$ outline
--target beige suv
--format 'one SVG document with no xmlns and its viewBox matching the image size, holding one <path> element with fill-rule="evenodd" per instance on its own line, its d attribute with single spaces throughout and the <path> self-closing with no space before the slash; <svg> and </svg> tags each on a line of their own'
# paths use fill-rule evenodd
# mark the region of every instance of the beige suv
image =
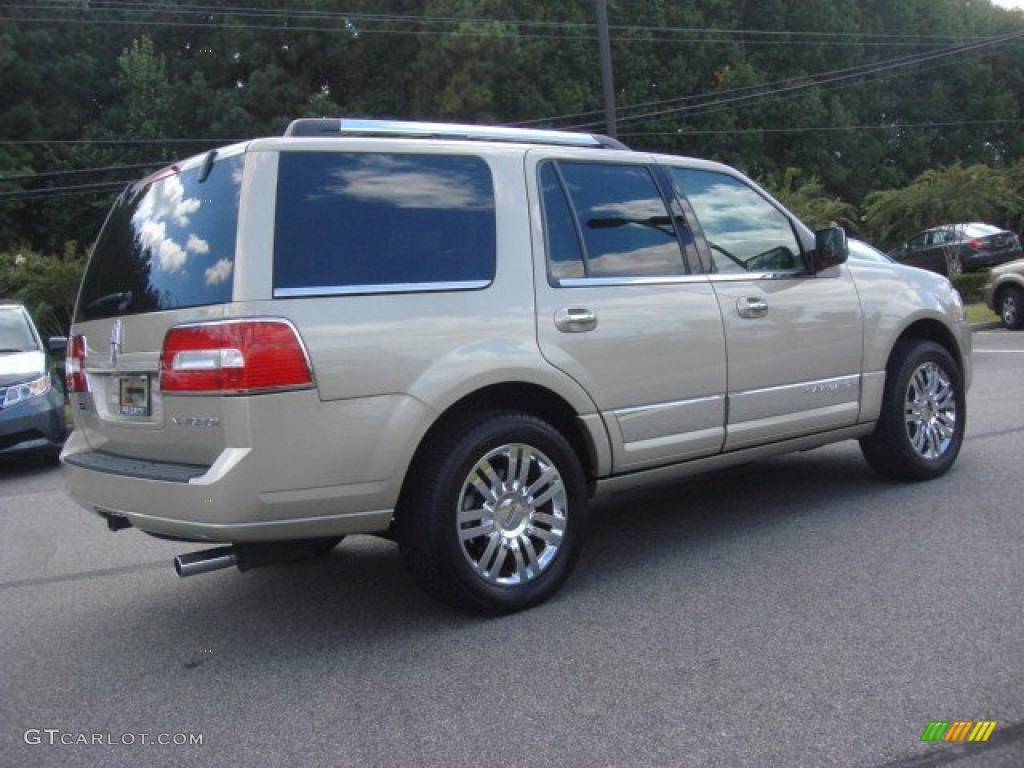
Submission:
<svg viewBox="0 0 1024 768">
<path fill-rule="evenodd" d="M 632 151 L 599 135 L 467 126 L 321 119 L 295 121 L 286 134 L 215 150 L 160 171 L 124 191 L 98 237 L 80 292 L 67 362 L 76 428 L 63 453 L 72 496 L 115 530 L 132 527 L 156 536 L 222 545 L 175 558 L 181 576 L 233 565 L 246 568 L 323 553 L 348 534 L 393 535 L 414 575 L 429 593 L 451 604 L 489 613 L 513 612 L 545 600 L 566 580 L 580 551 L 591 497 L 855 437 L 875 470 L 888 477 L 922 481 L 948 471 L 963 440 L 970 340 L 960 297 L 941 276 L 881 261 L 850 259 L 842 229 L 811 232 L 747 177 L 718 163 Z"/>
</svg>

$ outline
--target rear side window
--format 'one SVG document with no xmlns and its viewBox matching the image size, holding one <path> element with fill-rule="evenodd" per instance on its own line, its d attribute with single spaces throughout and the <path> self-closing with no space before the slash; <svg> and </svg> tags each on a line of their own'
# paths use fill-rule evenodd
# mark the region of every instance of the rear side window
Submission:
<svg viewBox="0 0 1024 768">
<path fill-rule="evenodd" d="M 279 161 L 274 253 L 274 295 L 280 297 L 340 293 L 365 293 L 416 290 L 472 289 L 486 286 L 495 275 L 496 231 L 493 183 L 488 165 L 480 157 L 407 154 L 282 152 Z"/>
<path fill-rule="evenodd" d="M 81 321 L 121 315 L 227 302 L 231 300 L 239 200 L 244 154 L 217 160 L 200 184 L 201 167 L 159 176 L 147 183 L 129 188 L 116 202 L 96 242 L 83 281 L 75 317 Z"/>
</svg>

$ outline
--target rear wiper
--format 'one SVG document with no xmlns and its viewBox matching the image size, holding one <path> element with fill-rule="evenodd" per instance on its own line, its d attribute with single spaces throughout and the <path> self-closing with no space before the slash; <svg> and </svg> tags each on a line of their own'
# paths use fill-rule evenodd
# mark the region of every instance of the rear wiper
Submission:
<svg viewBox="0 0 1024 768">
<path fill-rule="evenodd" d="M 133 296 L 132 291 L 124 291 L 105 295 L 89 303 L 86 307 L 91 310 L 108 307 L 115 304 L 118 312 L 124 312 L 131 303 Z"/>
</svg>

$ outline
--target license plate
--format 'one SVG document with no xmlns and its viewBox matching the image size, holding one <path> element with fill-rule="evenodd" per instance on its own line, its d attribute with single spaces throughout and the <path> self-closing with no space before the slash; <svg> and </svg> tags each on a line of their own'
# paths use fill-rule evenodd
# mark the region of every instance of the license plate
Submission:
<svg viewBox="0 0 1024 768">
<path fill-rule="evenodd" d="M 128 417 L 148 417 L 150 413 L 150 385 L 149 376 L 144 375 L 119 376 L 119 398 L 118 403 L 120 415 Z"/>
</svg>

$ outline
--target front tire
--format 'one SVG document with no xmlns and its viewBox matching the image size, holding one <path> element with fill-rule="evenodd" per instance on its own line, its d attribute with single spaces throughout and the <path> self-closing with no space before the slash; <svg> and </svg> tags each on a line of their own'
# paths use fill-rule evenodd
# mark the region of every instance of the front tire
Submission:
<svg viewBox="0 0 1024 768">
<path fill-rule="evenodd" d="M 443 435 L 429 442 L 420 453 L 408 486 L 403 492 L 397 523 L 397 537 L 404 560 L 424 590 L 448 605 L 492 615 L 504 614 L 531 607 L 549 598 L 567 579 L 579 554 L 586 518 L 586 486 L 579 458 L 563 435 L 550 424 L 527 414 L 508 412 L 488 412 L 472 415 L 446 429 Z"/>
<path fill-rule="evenodd" d="M 1024 325 L 1024 290 L 1015 286 L 1011 286 L 1002 290 L 999 297 L 998 308 L 999 314 L 1004 327 L 1011 330 L 1020 330 Z"/>
<path fill-rule="evenodd" d="M 936 343 L 909 339 L 898 344 L 894 350 L 887 370 L 883 401 L 875 432 L 860 441 L 862 451 L 868 463 L 878 474 L 890 479 L 919 481 L 941 476 L 953 465 L 962 444 L 966 420 L 966 403 L 962 371 L 948 351 Z"/>
</svg>

